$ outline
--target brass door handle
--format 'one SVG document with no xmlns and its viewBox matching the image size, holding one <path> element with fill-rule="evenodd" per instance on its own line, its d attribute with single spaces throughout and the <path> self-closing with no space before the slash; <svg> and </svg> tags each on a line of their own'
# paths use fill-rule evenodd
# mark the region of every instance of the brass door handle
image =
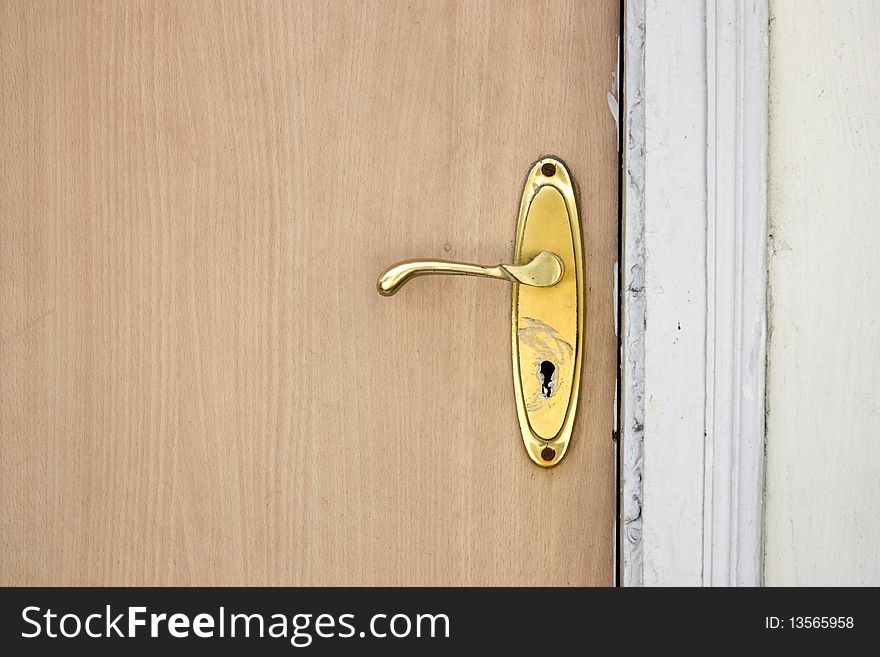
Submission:
<svg viewBox="0 0 880 657">
<path fill-rule="evenodd" d="M 501 264 L 493 267 L 442 260 L 409 260 L 400 262 L 386 269 L 378 279 L 377 288 L 382 296 L 392 296 L 409 280 L 419 276 L 433 274 L 463 275 L 492 278 L 537 287 L 548 287 L 557 284 L 563 276 L 564 270 L 563 264 L 559 256 L 548 251 L 541 251 L 525 265 L 513 265 Z"/>
<path fill-rule="evenodd" d="M 585 310 L 585 278 L 580 224 L 573 184 L 568 171 L 560 160 L 548 156 L 535 163 L 528 174 L 520 205 L 513 264 L 501 264 L 494 267 L 440 260 L 409 260 L 395 264 L 384 271 L 377 282 L 378 292 L 386 297 L 395 294 L 410 278 L 430 274 L 472 275 L 510 281 L 512 285 L 511 334 L 514 388 L 518 418 L 524 444 L 531 460 L 542 467 L 556 466 L 567 452 L 572 435 L 579 394 L 584 346 Z"/>
</svg>

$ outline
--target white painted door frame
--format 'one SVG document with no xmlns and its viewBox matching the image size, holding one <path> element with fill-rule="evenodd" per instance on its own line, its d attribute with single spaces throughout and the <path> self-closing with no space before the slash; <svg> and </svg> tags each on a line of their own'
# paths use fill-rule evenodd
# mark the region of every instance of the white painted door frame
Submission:
<svg viewBox="0 0 880 657">
<path fill-rule="evenodd" d="M 757 585 L 761 584 L 766 280 L 766 199 L 768 120 L 768 0 L 624 0 L 624 56 L 623 99 L 624 159 L 621 288 L 621 581 L 623 585 Z"/>
</svg>

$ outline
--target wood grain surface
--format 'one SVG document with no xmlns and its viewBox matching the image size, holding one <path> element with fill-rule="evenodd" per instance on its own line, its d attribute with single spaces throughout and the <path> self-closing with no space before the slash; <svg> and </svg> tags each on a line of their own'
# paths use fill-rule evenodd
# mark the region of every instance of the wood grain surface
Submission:
<svg viewBox="0 0 880 657">
<path fill-rule="evenodd" d="M 614 488 L 612 436 L 616 353 L 613 301 L 616 252 L 616 131 L 607 100 L 616 61 L 618 2 L 27 2 L 0 3 L 0 264 L 3 268 L 0 331 L 0 583 L 66 585 L 611 584 Z M 535 159 L 549 152 L 565 159 L 579 185 L 588 276 L 588 328 L 583 391 L 572 449 L 559 467 L 544 471 L 528 461 L 517 426 L 509 355 L 510 289 L 506 284 L 455 277 L 420 278 L 390 300 L 374 290 L 376 275 L 394 260 L 425 255 L 491 263 L 510 261 L 524 173 Z"/>
</svg>

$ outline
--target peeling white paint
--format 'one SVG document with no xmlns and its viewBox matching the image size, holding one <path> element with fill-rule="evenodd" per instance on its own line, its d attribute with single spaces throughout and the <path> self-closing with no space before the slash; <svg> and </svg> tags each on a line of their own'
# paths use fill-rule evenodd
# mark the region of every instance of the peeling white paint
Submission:
<svg viewBox="0 0 880 657">
<path fill-rule="evenodd" d="M 644 159 L 645 153 L 644 94 L 645 0 L 629 0 L 625 5 L 625 49 L 624 56 L 625 82 L 624 205 L 622 212 L 624 227 L 620 283 L 622 287 L 621 372 L 620 426 L 618 430 L 621 458 L 621 518 L 623 523 L 620 549 L 622 568 L 620 580 L 624 586 L 640 586 L 643 582 L 642 535 L 642 477 L 644 421 L 644 380 L 645 294 L 644 285 L 645 263 L 644 220 Z"/>
<path fill-rule="evenodd" d="M 765 285 L 767 95 L 766 0 L 728 2 L 633 0 L 627 2 L 624 65 L 625 194 L 622 276 L 622 397 L 621 402 L 623 538 L 621 542 L 624 585 L 753 585 L 760 582 L 760 524 L 763 447 L 763 370 L 751 364 L 762 359 Z"/>
<path fill-rule="evenodd" d="M 613 284 L 614 306 L 614 316 L 613 320 L 614 324 L 614 332 L 615 336 L 619 336 L 619 261 L 615 261 L 613 271 Z"/>
<path fill-rule="evenodd" d="M 620 38 L 618 34 L 618 49 L 617 47 L 618 57 L 615 69 L 612 73 L 612 80 L 611 89 L 607 95 L 608 105 L 616 125 L 617 133 L 617 143 L 620 144 L 619 135 L 620 128 L 619 121 L 619 103 L 618 101 L 619 91 L 618 87 L 619 69 Z"/>
</svg>

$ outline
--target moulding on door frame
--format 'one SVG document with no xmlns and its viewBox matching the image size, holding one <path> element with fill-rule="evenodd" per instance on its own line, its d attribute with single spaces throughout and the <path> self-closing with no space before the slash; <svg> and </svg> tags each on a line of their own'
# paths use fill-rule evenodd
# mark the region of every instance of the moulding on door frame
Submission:
<svg viewBox="0 0 880 657">
<path fill-rule="evenodd" d="M 768 124 L 768 0 L 694 0 L 672 3 L 657 0 L 625 0 L 624 83 L 623 93 L 625 141 L 623 201 L 621 364 L 622 516 L 621 549 L 622 585 L 760 585 L 763 470 L 766 265 L 766 191 Z"/>
</svg>

